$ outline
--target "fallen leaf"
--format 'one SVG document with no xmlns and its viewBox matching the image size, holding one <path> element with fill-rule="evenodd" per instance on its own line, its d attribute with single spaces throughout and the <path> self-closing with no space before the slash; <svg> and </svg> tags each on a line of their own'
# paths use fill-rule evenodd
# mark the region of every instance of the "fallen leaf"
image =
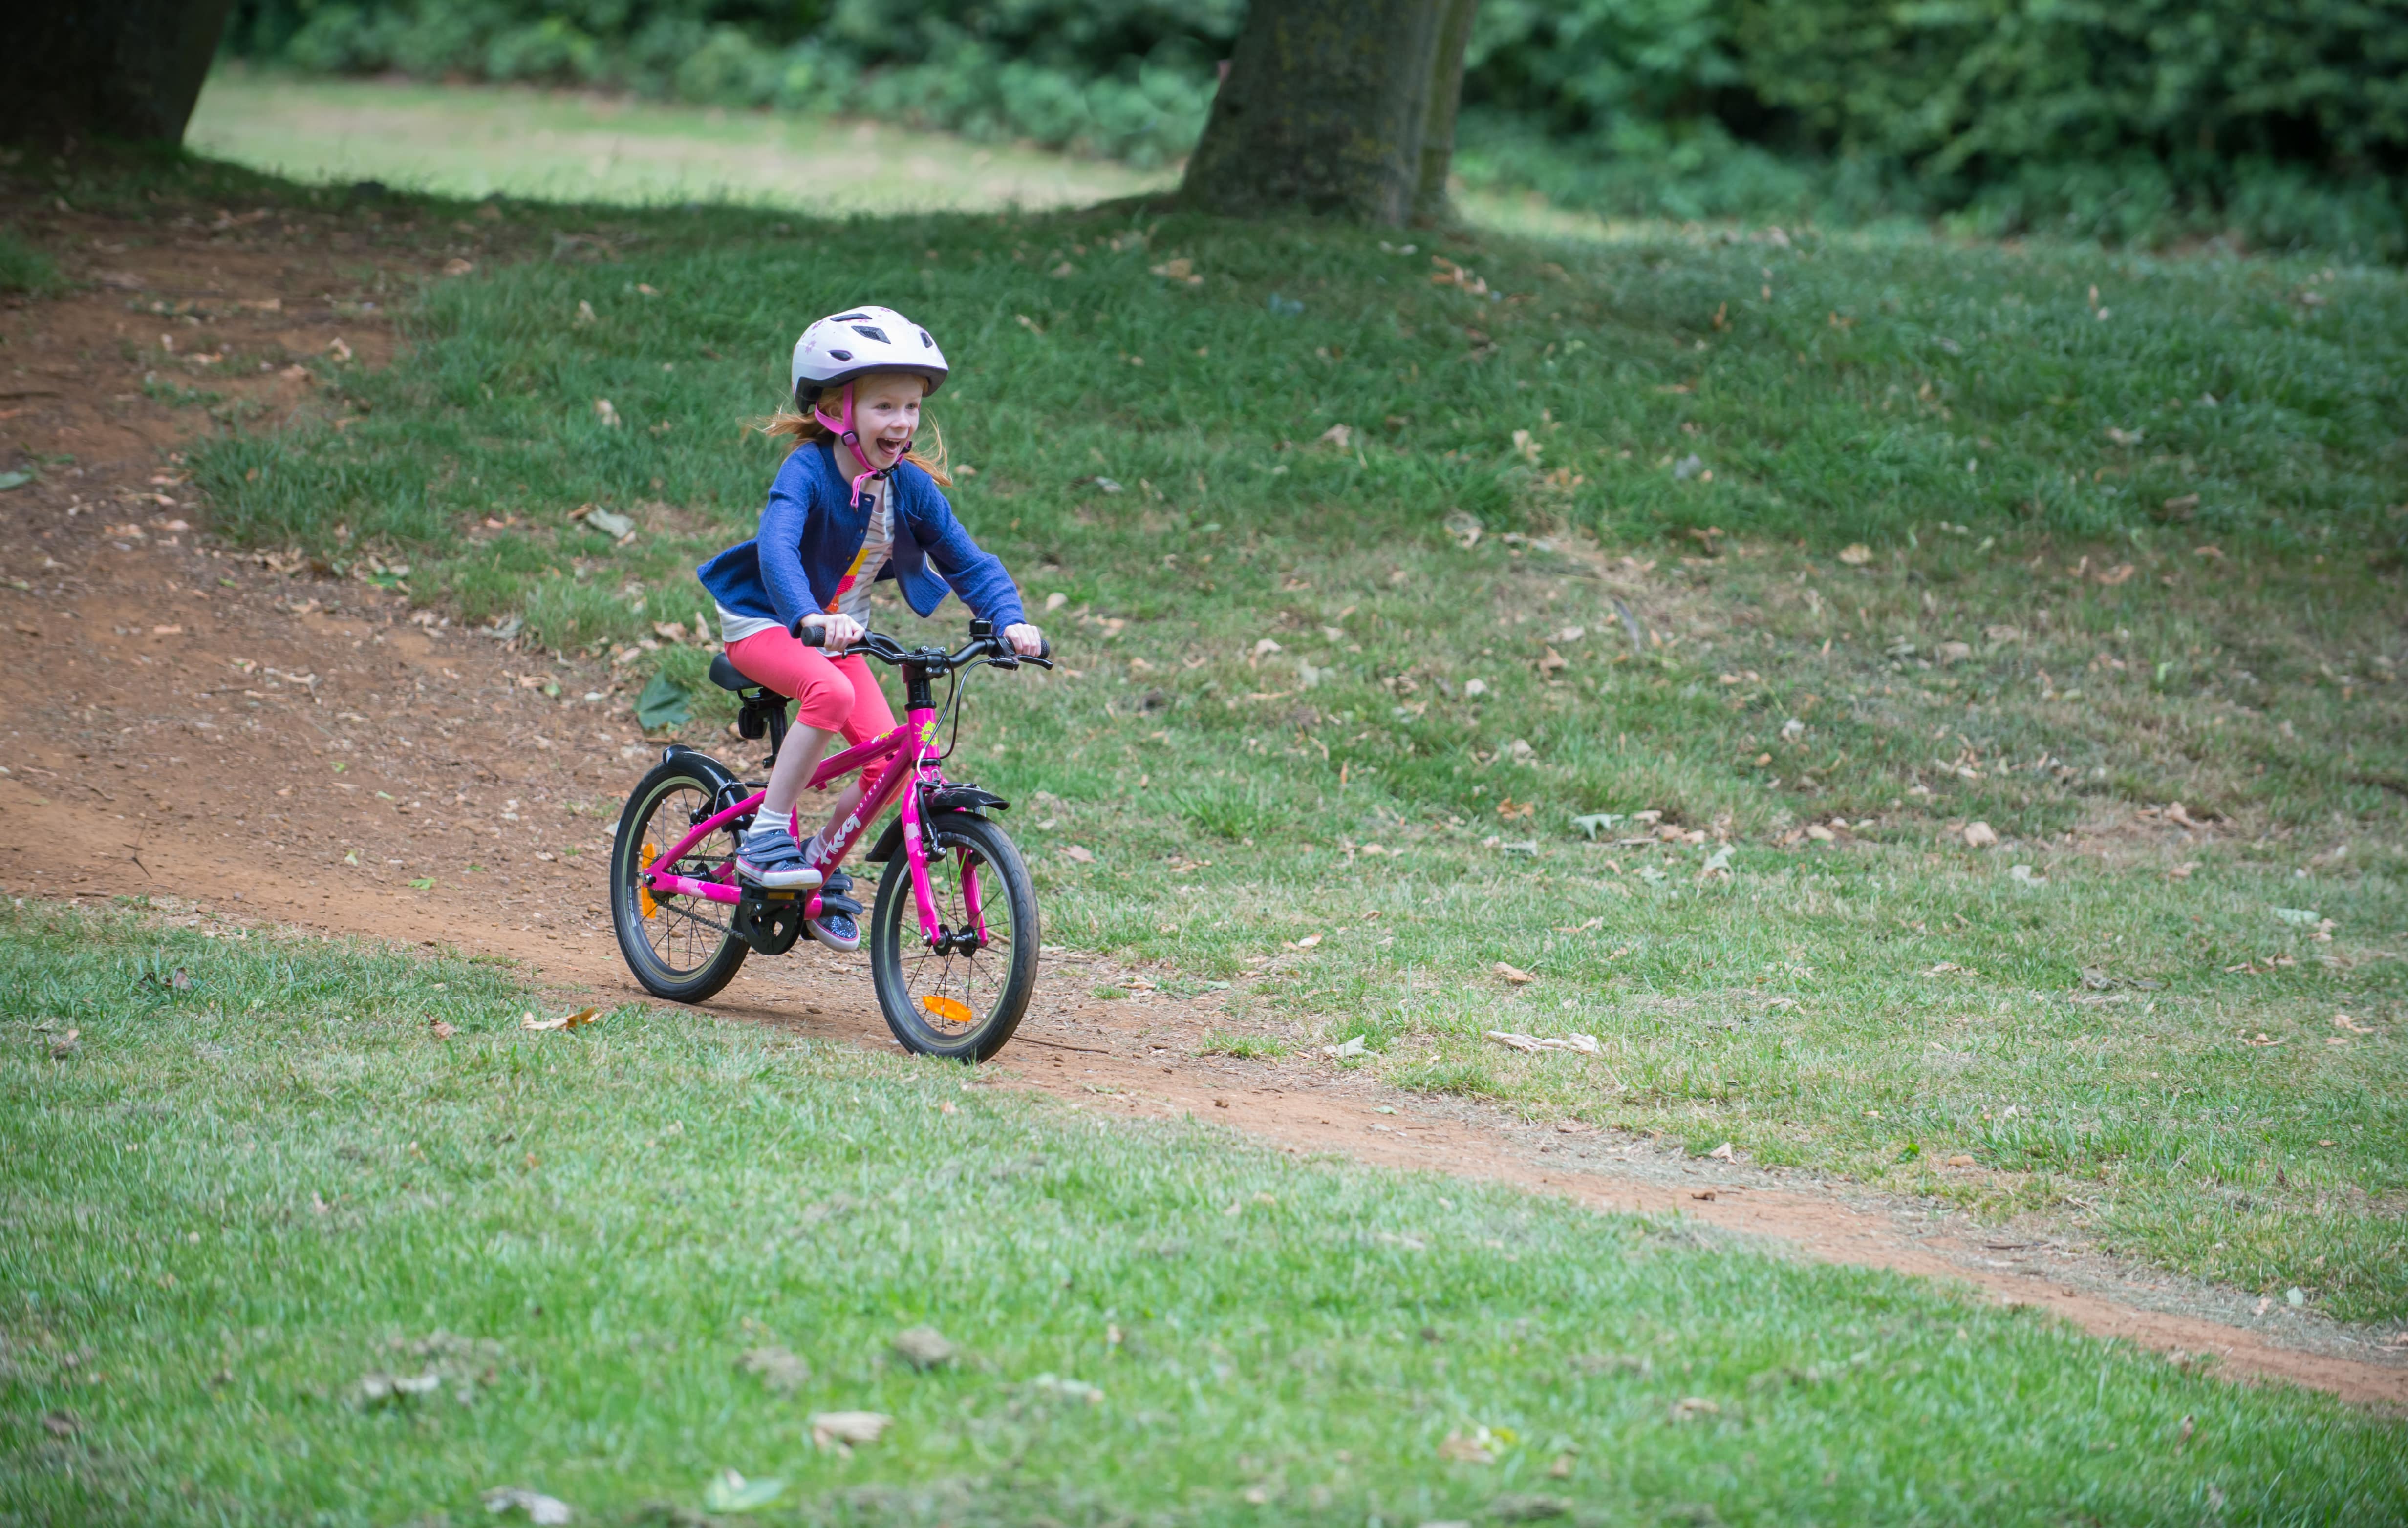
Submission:
<svg viewBox="0 0 2408 1528">
<path fill-rule="evenodd" d="M 809 1382 L 811 1371 L 806 1361 L 782 1346 L 770 1346 L 746 1349 L 738 1359 L 738 1366 L 761 1378 L 764 1387 L 773 1392 L 791 1395 Z"/>
<path fill-rule="evenodd" d="M 1448 511 L 1441 523 L 1446 533 L 1461 548 L 1468 550 L 1474 547 L 1484 536 L 1484 528 L 1479 520 L 1466 511 L 1459 508 Z"/>
<path fill-rule="evenodd" d="M 1484 1033 L 1484 1038 L 1509 1049 L 1526 1053 L 1538 1053 L 1549 1051 L 1570 1051 L 1592 1055 L 1600 1054 L 1601 1047 L 1595 1036 L 1578 1033 L 1558 1036 L 1536 1036 L 1517 1032 L 1492 1030 Z"/>
<path fill-rule="evenodd" d="M 1870 563 L 1874 554 L 1868 545 L 1859 543 L 1847 546 L 1837 554 L 1839 561 L 1851 566 L 1860 566 Z"/>
<path fill-rule="evenodd" d="M 586 525 L 614 538 L 624 537 L 636 529 L 636 521 L 629 516 L 606 509 L 593 508 L 582 517 Z"/>
<path fill-rule="evenodd" d="M 704 1510 L 712 1513 L 749 1513 L 767 1505 L 783 1492 L 785 1484 L 782 1478 L 748 1478 L 733 1469 L 727 1469 L 712 1478 L 706 1487 L 703 1496 Z"/>
<path fill-rule="evenodd" d="M 1977 821 L 1967 825 L 1963 831 L 1964 841 L 1969 847 L 1977 849 L 1994 847 L 2000 842 L 1999 835 L 1986 821 Z"/>
<path fill-rule="evenodd" d="M 887 1414 L 865 1411 L 839 1411 L 814 1414 L 808 1420 L 814 1446 L 824 1449 L 834 1447 L 849 1451 L 850 1445 L 876 1443 L 895 1420 Z"/>
<path fill-rule="evenodd" d="M 1049 1372 L 1040 1374 L 1030 1382 L 1040 1392 L 1080 1401 L 1092 1406 L 1102 1404 L 1104 1392 L 1100 1387 L 1070 1378 L 1060 1378 Z M 1275 1197 L 1258 1192 L 1254 1197 L 1256 1202 L 1276 1204 Z"/>
<path fill-rule="evenodd" d="M 1493 1441 L 1486 1428 L 1480 1428 L 1475 1434 L 1468 1435 L 1458 1431 L 1450 1433 L 1438 1448 L 1438 1455 L 1442 1461 L 1484 1464 L 1494 1463 L 1496 1455 L 1491 1445 Z"/>
<path fill-rule="evenodd" d="M 593 405 L 593 411 L 597 421 L 606 428 L 615 429 L 622 427 L 622 421 L 611 400 L 605 398 L 595 398 Z"/>
<path fill-rule="evenodd" d="M 2358 1024 L 2347 1013 L 2337 1013 L 2332 1021 L 2334 1026 L 2353 1033 L 2361 1035 L 2373 1033 L 2373 1026 Z"/>
<path fill-rule="evenodd" d="M 2128 580 L 2136 571 L 2133 564 L 2123 564 L 2110 570 L 2103 570 L 2095 575 L 2097 581 L 2103 586 L 2117 586 Z"/>
<path fill-rule="evenodd" d="M 1704 1397 L 1689 1396 L 1677 1401 L 1671 1408 L 1670 1420 L 1676 1423 L 1686 1423 L 1700 1417 L 1719 1415 L 1722 1409 L 1717 1402 Z"/>
<path fill-rule="evenodd" d="M 482 1500 L 489 1512 L 499 1514 L 515 1509 L 523 1511 L 532 1523 L 547 1525 L 566 1524 L 572 1520 L 571 1510 L 566 1504 L 553 1497 L 524 1488 L 494 1488 L 482 1493 Z"/>
<path fill-rule="evenodd" d="M 1081 846 L 1073 844 L 1065 846 L 1062 850 L 1065 856 L 1076 863 L 1084 864 L 1094 863 L 1096 856 L 1092 851 Z"/>
<path fill-rule="evenodd" d="M 1540 1493 L 1507 1493 L 1495 1498 L 1486 1509 L 1490 1518 L 1506 1522 L 1548 1521 L 1571 1515 L 1575 1504 L 1564 1498 Z M 1570 1476 L 1570 1454 L 1564 1454 L 1555 1462 L 1561 1468 L 1551 1468 L 1550 1474 L 1559 1478 Z"/>
<path fill-rule="evenodd" d="M 1322 941 L 1324 935 L 1308 935 L 1303 938 L 1294 942 L 1294 948 L 1301 950 L 1308 950 L 1317 947 Z"/>
<path fill-rule="evenodd" d="M 430 1021 L 430 1032 L 437 1040 L 448 1040 L 457 1033 L 456 1028 L 443 1019 L 437 1018 Z"/>
<path fill-rule="evenodd" d="M 1494 973 L 1512 985 L 1525 985 L 1536 979 L 1531 973 L 1521 970 L 1507 963 L 1499 961 L 1493 967 Z"/>
<path fill-rule="evenodd" d="M 52 1411 L 44 1414 L 41 1420 L 45 1429 L 54 1436 L 63 1437 L 71 1436 L 81 1428 L 80 1419 L 72 1411 Z"/>
<path fill-rule="evenodd" d="M 2320 921 L 2320 914 L 2315 910 L 2281 907 L 2272 909 L 2279 921 L 2294 926 L 2314 926 Z"/>
<path fill-rule="evenodd" d="M 1573 817 L 1572 821 L 1573 825 L 1583 830 L 1589 840 L 1595 841 L 1600 830 L 1610 830 L 1621 819 L 1619 814 L 1606 813 L 1598 813 Z"/>
<path fill-rule="evenodd" d="M 440 1373 L 429 1370 L 415 1376 L 395 1376 L 379 1371 L 364 1375 L 358 1386 L 362 1400 L 374 1404 L 431 1394 L 439 1391 L 444 1381 Z"/>
<path fill-rule="evenodd" d="M 1733 1144 L 1727 1141 L 1708 1153 L 1710 1158 L 1727 1161 L 1735 1161 L 1735 1151 Z"/>
<path fill-rule="evenodd" d="M 2200 503 L 2200 495 L 2195 493 L 2170 497 L 2162 501 L 2162 508 L 2166 513 L 2181 516 L 2196 510 Z"/>
<path fill-rule="evenodd" d="M 915 1369 L 924 1371 L 951 1363 L 956 1354 L 955 1346 L 933 1326 L 920 1325 L 899 1332 L 891 1341 L 890 1348 Z"/>
<path fill-rule="evenodd" d="M 2009 878 L 2027 886 L 2037 887 L 2048 885 L 2048 878 L 2034 871 L 2033 867 L 2028 864 L 2019 864 L 2010 867 Z"/>
<path fill-rule="evenodd" d="M 1323 1053 L 1336 1058 L 1348 1058 L 1366 1054 L 1366 1036 L 1358 1035 L 1339 1045 L 1322 1047 Z"/>
<path fill-rule="evenodd" d="M 1958 1154 L 1947 1157 L 1945 1164 L 1952 1167 L 1970 1167 L 1977 1165 L 1976 1160 L 1970 1155 Z"/>
<path fill-rule="evenodd" d="M 529 1031 L 545 1032 L 575 1028 L 597 1021 L 601 1011 L 598 1007 L 586 1007 L 570 1014 L 552 1019 L 538 1019 L 532 1012 L 523 1016 L 522 1028 Z"/>
</svg>

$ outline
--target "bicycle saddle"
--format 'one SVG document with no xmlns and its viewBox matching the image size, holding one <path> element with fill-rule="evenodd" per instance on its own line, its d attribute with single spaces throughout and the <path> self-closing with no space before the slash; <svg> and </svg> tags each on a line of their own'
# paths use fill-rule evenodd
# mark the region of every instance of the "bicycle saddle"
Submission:
<svg viewBox="0 0 2408 1528">
<path fill-rule="evenodd" d="M 730 692 L 739 692 L 758 688 L 755 682 L 745 677 L 723 652 L 714 656 L 710 668 L 710 679 L 718 687 Z"/>
</svg>

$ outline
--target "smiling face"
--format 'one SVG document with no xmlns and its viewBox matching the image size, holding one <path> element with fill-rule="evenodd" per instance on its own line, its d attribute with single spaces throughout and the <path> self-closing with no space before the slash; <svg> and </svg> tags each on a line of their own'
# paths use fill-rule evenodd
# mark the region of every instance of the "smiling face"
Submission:
<svg viewBox="0 0 2408 1528">
<path fill-rule="evenodd" d="M 919 428 L 922 399 L 925 391 L 924 379 L 910 373 L 877 373 L 853 382 L 853 423 L 864 454 L 873 468 L 881 470 L 890 467 L 900 458 Z M 824 397 L 820 404 L 821 411 L 840 419 L 841 400 Z"/>
</svg>

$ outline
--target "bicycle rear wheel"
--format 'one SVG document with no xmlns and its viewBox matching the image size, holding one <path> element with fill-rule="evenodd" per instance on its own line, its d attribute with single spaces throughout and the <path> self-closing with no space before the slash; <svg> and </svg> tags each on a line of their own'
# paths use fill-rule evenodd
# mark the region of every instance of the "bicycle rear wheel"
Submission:
<svg viewBox="0 0 2408 1528">
<path fill-rule="evenodd" d="M 657 998 L 695 1005 L 717 993 L 736 976 L 750 948 L 732 929 L 733 906 L 684 894 L 653 895 L 638 876 L 713 811 L 714 781 L 710 775 L 679 758 L 658 764 L 636 788 L 623 812 L 611 851 L 610 888 L 613 927 L 624 960 L 641 985 Z M 732 823 L 702 840 L 668 869 L 695 879 L 719 880 L 737 852 L 738 830 Z"/>
<path fill-rule="evenodd" d="M 882 1010 L 897 1041 L 914 1053 L 985 1061 L 1006 1045 L 1025 1014 L 1035 986 L 1040 935 L 1034 886 L 1015 845 L 995 821 L 968 814 L 945 814 L 924 826 L 929 878 L 939 922 L 953 935 L 984 925 L 978 949 L 934 949 L 921 930 L 905 852 L 898 848 L 881 877 L 870 929 L 872 977 Z"/>
</svg>

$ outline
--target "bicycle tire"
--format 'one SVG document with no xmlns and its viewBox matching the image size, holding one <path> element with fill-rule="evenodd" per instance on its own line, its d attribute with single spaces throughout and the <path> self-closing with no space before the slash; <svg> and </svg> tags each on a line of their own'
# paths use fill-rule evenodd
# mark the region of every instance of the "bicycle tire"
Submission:
<svg viewBox="0 0 2408 1528">
<path fill-rule="evenodd" d="M 1013 1035 L 1034 992 L 1041 937 L 1035 890 L 1022 856 L 999 825 L 983 817 L 960 813 L 939 816 L 923 831 L 941 921 L 955 928 L 967 923 L 960 878 L 972 863 L 980 873 L 981 899 L 993 942 L 973 953 L 936 955 L 920 932 L 906 853 L 898 851 L 885 864 L 871 914 L 870 944 L 873 982 L 882 1015 L 898 1042 L 913 1053 L 980 1062 L 992 1058 Z M 970 1021 L 957 1028 L 939 1021 L 944 1010 L 925 1001 L 933 998 L 970 1012 Z M 990 952 L 1009 944 L 998 961 Z M 976 999 L 977 1009 L 960 1000 Z"/>
<path fill-rule="evenodd" d="M 636 787 L 623 811 L 610 856 L 610 901 L 613 928 L 624 958 L 638 981 L 655 997 L 682 1004 L 701 1004 L 724 988 L 741 967 L 751 948 L 732 931 L 732 908 L 686 897 L 648 899 L 636 878 L 648 845 L 654 853 L 682 837 L 695 822 L 695 811 L 710 811 L 716 787 L 711 776 L 679 758 L 657 764 Z M 732 857 L 736 839 L 732 825 L 696 848 L 707 851 L 716 839 Z M 695 957 L 690 962 L 678 958 L 681 950 Z"/>
</svg>

